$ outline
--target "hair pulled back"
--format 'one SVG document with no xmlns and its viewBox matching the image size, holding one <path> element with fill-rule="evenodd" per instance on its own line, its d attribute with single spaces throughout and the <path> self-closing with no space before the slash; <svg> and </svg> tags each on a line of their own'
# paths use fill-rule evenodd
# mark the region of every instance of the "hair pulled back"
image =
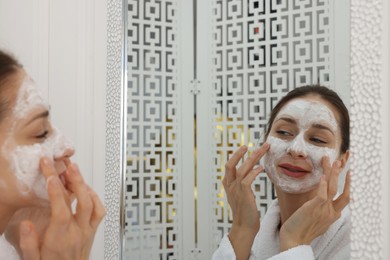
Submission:
<svg viewBox="0 0 390 260">
<path fill-rule="evenodd" d="M 10 104 L 10 98 L 6 91 L 7 87 L 10 83 L 10 81 L 11 77 L 15 75 L 22 67 L 16 59 L 10 54 L 0 49 L 0 122 L 4 117 L 9 108 Z"/>
</svg>

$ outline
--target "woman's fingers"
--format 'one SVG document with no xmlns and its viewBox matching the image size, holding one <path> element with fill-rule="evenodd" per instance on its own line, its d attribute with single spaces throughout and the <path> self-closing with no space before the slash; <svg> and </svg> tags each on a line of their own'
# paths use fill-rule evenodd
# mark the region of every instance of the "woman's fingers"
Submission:
<svg viewBox="0 0 390 260">
<path fill-rule="evenodd" d="M 93 203 L 89 192 L 88 191 L 88 187 L 85 183 L 83 178 L 80 173 L 79 169 L 76 164 L 69 164 L 66 174 L 67 185 L 68 189 L 74 193 L 77 199 L 77 205 L 75 217 L 80 225 L 85 227 L 89 225 L 93 209 Z"/>
<path fill-rule="evenodd" d="M 52 160 L 46 157 L 43 157 L 40 161 L 40 168 L 42 172 L 46 179 L 47 179 L 51 176 L 58 176 L 54 167 L 53 162 Z"/>
<path fill-rule="evenodd" d="M 328 181 L 330 177 L 331 170 L 331 166 L 329 157 L 328 156 L 324 156 L 322 159 L 323 174 L 325 177 L 326 181 Z"/>
<path fill-rule="evenodd" d="M 334 209 L 338 212 L 340 212 L 349 204 L 350 200 L 350 171 L 348 171 L 346 175 L 346 178 L 343 193 L 334 201 L 333 206 L 334 204 Z"/>
<path fill-rule="evenodd" d="M 267 151 L 269 149 L 269 145 L 268 143 L 264 143 L 261 147 L 255 150 L 248 158 L 239 168 L 237 171 L 238 172 L 237 176 L 240 180 L 244 178 L 253 168 L 264 155 Z"/>
<path fill-rule="evenodd" d="M 54 166 L 53 161 L 46 157 L 45 157 L 40 160 L 40 168 L 42 172 L 46 179 L 47 185 L 48 183 L 50 178 L 54 178 L 59 180 L 57 181 L 61 184 L 58 186 L 57 185 L 57 189 L 62 192 L 62 195 L 66 202 L 69 206 L 69 210 L 70 208 L 70 203 L 71 203 L 69 195 L 67 191 L 64 186 L 60 180 L 56 170 Z"/>
<path fill-rule="evenodd" d="M 68 158 L 64 158 L 64 162 L 67 168 L 72 164 L 70 159 Z"/>
<path fill-rule="evenodd" d="M 326 180 L 326 178 L 323 174 L 320 179 L 319 189 L 318 190 L 317 197 L 316 197 L 319 201 L 320 202 L 326 202 L 328 198 L 328 184 Z"/>
<path fill-rule="evenodd" d="M 59 178 L 54 176 L 50 176 L 47 180 L 48 186 L 48 191 L 49 197 L 51 204 L 51 224 L 55 225 L 59 228 L 65 229 L 72 216 L 70 206 L 67 202 L 62 189 L 63 186 Z"/>
<path fill-rule="evenodd" d="M 225 165 L 225 176 L 223 182 L 223 183 L 225 186 L 231 183 L 235 180 L 236 176 L 236 166 L 238 163 L 242 158 L 247 151 L 247 147 L 245 146 L 243 146 L 238 149 L 228 161 Z"/>
<path fill-rule="evenodd" d="M 253 182 L 258 175 L 260 174 L 263 169 L 263 167 L 261 166 L 259 166 L 249 172 L 246 176 L 241 182 L 242 185 L 250 187 Z"/>
<path fill-rule="evenodd" d="M 25 260 L 39 260 L 40 258 L 39 238 L 37 232 L 36 232 L 33 224 L 29 221 L 23 221 L 20 225 L 20 248 L 22 252 L 23 258 Z"/>
<path fill-rule="evenodd" d="M 43 157 L 40 161 L 40 168 L 47 182 L 50 177 L 54 177 L 59 179 L 59 175 L 58 175 L 56 170 L 54 166 L 54 164 L 52 160 L 46 157 Z M 61 186 L 61 190 L 66 194 L 65 188 L 62 184 Z"/>
<path fill-rule="evenodd" d="M 341 162 L 337 160 L 333 163 L 330 173 L 330 175 L 328 183 L 329 183 L 328 188 L 328 197 L 331 201 L 336 196 L 338 189 L 338 182 L 340 173 L 342 169 L 341 166 Z"/>
<path fill-rule="evenodd" d="M 332 165 L 330 165 L 330 161 L 328 156 L 324 156 L 322 161 L 323 173 L 324 176 L 328 184 L 327 187 L 327 196 L 329 200 L 334 200 L 332 199 L 336 196 L 338 189 L 338 182 L 339 176 L 342 170 L 341 166 L 341 162 L 339 160 L 335 160 Z"/>
<path fill-rule="evenodd" d="M 105 207 L 104 206 L 97 194 L 91 189 L 89 189 L 89 192 L 91 196 L 91 198 L 93 202 L 93 211 L 91 219 L 91 223 L 92 228 L 96 229 L 105 215 L 106 213 Z"/>
</svg>

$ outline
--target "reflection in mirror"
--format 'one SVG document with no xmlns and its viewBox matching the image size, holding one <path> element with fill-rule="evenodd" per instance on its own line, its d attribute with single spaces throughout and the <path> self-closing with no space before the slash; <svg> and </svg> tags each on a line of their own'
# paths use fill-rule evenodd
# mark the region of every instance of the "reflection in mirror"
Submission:
<svg viewBox="0 0 390 260">
<path fill-rule="evenodd" d="M 127 0 L 126 5 L 127 17 L 126 26 L 127 52 L 126 145 L 125 218 L 123 256 L 127 259 L 209 259 L 232 224 L 232 215 L 222 184 L 226 162 L 241 145 L 248 145 L 251 154 L 256 143 L 263 144 L 265 130 L 270 113 L 280 99 L 290 91 L 298 87 L 311 84 L 320 84 L 335 89 L 349 105 L 349 2 L 325 0 L 296 1 L 280 0 L 214 0 L 209 3 L 186 1 L 153 1 Z M 274 186 L 263 171 L 252 185 L 259 213 L 263 217 L 276 196 Z M 193 39 L 193 45 L 185 49 L 188 38 Z M 187 16 L 188 11 L 196 17 Z"/>
</svg>

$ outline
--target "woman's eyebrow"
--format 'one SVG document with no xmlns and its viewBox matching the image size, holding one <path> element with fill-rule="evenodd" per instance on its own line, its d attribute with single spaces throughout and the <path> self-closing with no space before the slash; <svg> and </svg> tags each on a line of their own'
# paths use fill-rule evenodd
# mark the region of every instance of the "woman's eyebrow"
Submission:
<svg viewBox="0 0 390 260">
<path fill-rule="evenodd" d="M 324 125 L 317 123 L 316 123 L 311 126 L 314 128 L 326 130 L 328 130 L 331 134 L 335 136 L 334 132 L 328 127 Z"/>
<path fill-rule="evenodd" d="M 297 124 L 296 122 L 297 121 L 293 119 L 288 117 L 282 117 L 278 118 L 275 122 L 281 120 L 288 122 L 288 123 Z"/>
<path fill-rule="evenodd" d="M 31 123 L 36 120 L 40 118 L 45 118 L 49 117 L 49 110 L 46 110 L 36 115 L 25 124 L 25 126 L 29 125 Z"/>
</svg>

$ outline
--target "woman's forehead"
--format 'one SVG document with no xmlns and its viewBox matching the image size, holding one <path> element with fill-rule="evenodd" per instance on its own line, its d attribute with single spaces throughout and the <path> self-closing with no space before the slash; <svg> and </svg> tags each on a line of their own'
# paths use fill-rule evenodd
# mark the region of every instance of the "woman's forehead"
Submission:
<svg viewBox="0 0 390 260">
<path fill-rule="evenodd" d="M 277 115 L 275 120 L 285 117 L 294 119 L 300 126 L 305 127 L 309 127 L 314 124 L 318 123 L 325 124 L 331 127 L 335 132 L 338 128 L 338 122 L 335 116 L 334 112 L 324 101 L 320 99 L 306 98 L 297 98 L 290 101 L 283 106 Z"/>
<path fill-rule="evenodd" d="M 23 118 L 27 116 L 31 111 L 37 108 L 41 108 L 50 109 L 48 104 L 41 94 L 38 87 L 32 79 L 26 74 L 22 81 L 21 81 L 19 89 L 17 94 L 16 101 L 14 108 L 14 114 L 19 118 Z"/>
</svg>

